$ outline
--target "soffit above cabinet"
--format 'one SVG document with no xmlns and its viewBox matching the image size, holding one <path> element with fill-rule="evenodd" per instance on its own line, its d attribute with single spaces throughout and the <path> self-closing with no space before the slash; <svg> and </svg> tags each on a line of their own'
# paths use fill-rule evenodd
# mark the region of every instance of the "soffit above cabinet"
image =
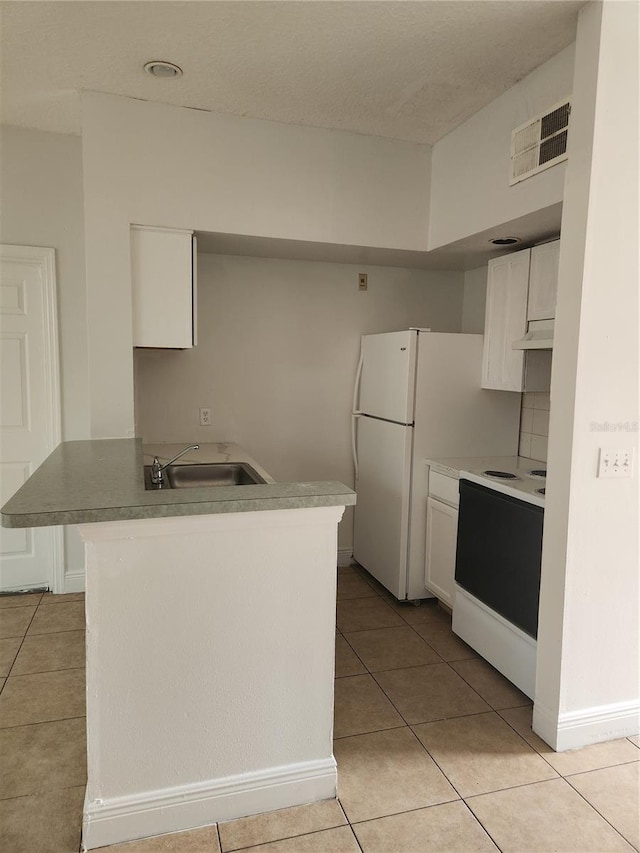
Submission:
<svg viewBox="0 0 640 853">
<path fill-rule="evenodd" d="M 421 251 L 292 240 L 246 235 L 197 231 L 199 253 L 352 264 L 374 265 L 433 270 L 469 270 L 484 266 L 492 259 L 513 252 L 513 247 L 498 249 L 489 242 L 492 238 L 506 234 L 520 237 L 519 249 L 556 237 L 560 231 L 562 204 L 558 203 L 432 251 Z"/>
</svg>

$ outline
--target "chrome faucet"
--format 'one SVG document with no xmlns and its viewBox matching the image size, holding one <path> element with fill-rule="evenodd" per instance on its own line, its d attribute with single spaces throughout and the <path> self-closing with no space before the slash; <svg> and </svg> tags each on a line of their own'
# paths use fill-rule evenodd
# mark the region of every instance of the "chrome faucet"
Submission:
<svg viewBox="0 0 640 853">
<path fill-rule="evenodd" d="M 157 456 L 154 457 L 151 467 L 151 482 L 155 485 L 161 486 L 164 482 L 164 478 L 163 474 L 164 470 L 189 451 L 199 449 L 199 445 L 195 444 L 184 448 L 175 456 L 163 465 Z"/>
</svg>

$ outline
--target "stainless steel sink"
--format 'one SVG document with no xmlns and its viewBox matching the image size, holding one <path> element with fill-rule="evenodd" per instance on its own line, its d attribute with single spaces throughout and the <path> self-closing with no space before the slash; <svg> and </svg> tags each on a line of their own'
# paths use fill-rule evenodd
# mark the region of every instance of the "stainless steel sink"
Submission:
<svg viewBox="0 0 640 853">
<path fill-rule="evenodd" d="M 186 488 L 220 486 L 253 485 L 267 482 L 247 463 L 198 463 L 192 464 L 169 465 L 164 471 L 164 483 L 161 487 L 151 483 L 151 466 L 144 466 L 144 474 L 145 486 L 146 490 L 162 488 Z"/>
</svg>

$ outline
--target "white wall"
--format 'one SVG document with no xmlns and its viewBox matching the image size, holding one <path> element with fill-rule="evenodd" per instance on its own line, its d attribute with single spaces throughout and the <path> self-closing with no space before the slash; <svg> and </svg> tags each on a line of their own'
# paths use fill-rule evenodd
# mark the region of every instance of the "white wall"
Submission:
<svg viewBox="0 0 640 853">
<path fill-rule="evenodd" d="M 87 546 L 87 781 L 83 826 L 83 850 L 146 837 L 336 797 L 336 765 L 332 753 L 336 579 L 336 525 L 342 513 L 341 505 L 309 508 L 100 523 L 79 526 Z M 153 841 L 145 847 L 158 850 Z"/>
<path fill-rule="evenodd" d="M 244 446 L 277 481 L 336 480 L 353 485 L 350 442 L 350 414 L 354 377 L 362 334 L 425 326 L 437 331 L 460 331 L 464 273 L 426 271 L 200 254 L 198 261 L 199 287 L 199 344 L 189 351 L 136 350 L 136 433 L 146 441 L 232 441 Z M 352 511 L 348 508 L 340 529 L 340 548 L 352 548 Z M 212 427 L 199 427 L 198 410 L 202 406 L 212 407 Z M 368 272 L 368 292 L 358 292 L 358 272 Z"/>
<path fill-rule="evenodd" d="M 83 96 L 83 155 L 92 437 L 121 437 L 133 434 L 133 383 L 131 349 L 131 303 L 129 257 L 129 222 L 162 225 L 207 231 L 407 249 L 425 249 L 428 224 L 430 153 L 429 147 L 346 133 L 257 121 L 91 93 Z"/>
<path fill-rule="evenodd" d="M 436 144 L 432 154 L 431 213 L 428 248 L 432 249 L 475 234 L 562 201 L 565 169 L 565 163 L 560 163 L 510 188 L 509 181 L 510 140 L 512 130 L 571 94 L 573 74 L 574 44 L 556 55 Z"/>
<path fill-rule="evenodd" d="M 572 142 L 570 147 L 564 205 L 551 396 L 547 496 L 544 533 L 537 679 L 534 727 L 552 745 L 564 748 L 638 732 L 639 689 L 638 464 L 638 399 L 639 377 L 638 305 L 639 262 L 638 161 L 638 5 L 630 3 L 592 3 L 580 11 L 576 55 Z M 596 478 L 600 448 L 636 449 L 634 478 L 617 480 Z"/>
<path fill-rule="evenodd" d="M 462 316 L 461 332 L 468 333 L 484 334 L 484 330 L 488 265 L 464 272 L 464 282 Z"/>
<path fill-rule="evenodd" d="M 3 126 L 0 130 L 0 176 L 2 191 L 0 230 L 0 242 L 7 244 L 53 247 L 56 251 L 57 302 L 61 380 L 62 440 L 75 440 L 89 437 L 89 420 L 86 307 L 84 261 L 81 140 L 77 137 Z M 65 530 L 65 555 L 67 574 L 82 573 L 84 565 L 83 547 L 73 528 Z"/>
</svg>

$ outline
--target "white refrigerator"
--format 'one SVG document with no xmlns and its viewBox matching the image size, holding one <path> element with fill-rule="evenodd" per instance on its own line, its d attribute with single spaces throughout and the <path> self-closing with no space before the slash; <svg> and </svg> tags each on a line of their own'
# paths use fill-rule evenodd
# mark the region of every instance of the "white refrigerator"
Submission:
<svg viewBox="0 0 640 853">
<path fill-rule="evenodd" d="M 431 332 L 427 330 L 413 329 L 363 336 L 353 400 L 352 435 L 357 497 L 354 519 L 354 558 L 400 601 L 434 597 L 425 587 L 426 504 L 428 487 L 426 459 L 433 458 L 517 455 L 521 394 L 481 389 L 482 335 Z"/>
</svg>

